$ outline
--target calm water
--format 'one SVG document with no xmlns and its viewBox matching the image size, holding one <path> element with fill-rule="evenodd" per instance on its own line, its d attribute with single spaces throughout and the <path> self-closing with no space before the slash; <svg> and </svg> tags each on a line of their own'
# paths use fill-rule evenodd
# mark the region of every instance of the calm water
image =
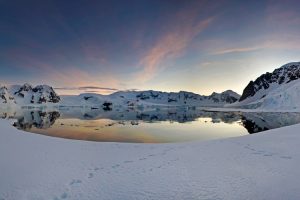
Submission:
<svg viewBox="0 0 300 200">
<path fill-rule="evenodd" d="M 229 112 L 207 112 L 196 109 L 174 109 L 167 108 L 163 109 L 141 110 L 117 110 L 106 111 L 101 109 L 79 108 L 72 108 L 66 107 L 53 111 L 36 110 L 24 109 L 7 112 L 1 112 L 1 118 L 11 118 L 15 119 L 13 126 L 23 131 L 50 136 L 70 139 L 96 141 L 101 142 L 122 142 L 155 143 L 178 142 L 200 140 L 205 140 L 241 136 L 289 125 L 300 123 L 300 113 L 251 113 Z"/>
</svg>

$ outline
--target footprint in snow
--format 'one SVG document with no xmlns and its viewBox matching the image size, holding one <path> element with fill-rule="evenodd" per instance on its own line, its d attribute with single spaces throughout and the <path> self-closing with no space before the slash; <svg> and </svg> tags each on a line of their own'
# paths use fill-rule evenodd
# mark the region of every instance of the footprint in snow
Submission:
<svg viewBox="0 0 300 200">
<path fill-rule="evenodd" d="M 253 151 L 253 153 L 251 154 L 257 155 L 261 155 L 267 157 L 275 156 L 276 155 L 283 159 L 292 159 L 292 157 L 290 156 L 281 156 L 275 153 L 267 152 L 263 150 L 257 150 L 253 148 L 249 147 L 251 146 L 249 145 L 243 147 L 249 150 Z"/>
<path fill-rule="evenodd" d="M 71 186 L 74 185 L 80 184 L 83 182 L 79 179 L 75 179 L 71 181 L 69 185 Z"/>
<path fill-rule="evenodd" d="M 255 149 L 250 147 L 250 145 L 246 145 L 248 146 L 244 146 L 244 148 L 252 151 L 257 151 Z"/>
<path fill-rule="evenodd" d="M 118 164 L 114 165 L 111 167 L 114 168 L 114 169 L 120 167 L 120 165 Z"/>
<path fill-rule="evenodd" d="M 68 196 L 69 195 L 65 192 L 61 195 L 61 199 L 66 199 Z"/>
<path fill-rule="evenodd" d="M 88 177 L 89 179 L 94 177 L 94 174 L 93 173 L 89 173 Z"/>
<path fill-rule="evenodd" d="M 262 155 L 268 157 L 270 156 L 273 156 L 275 154 L 269 153 Z"/>
<path fill-rule="evenodd" d="M 69 195 L 65 192 L 61 194 L 60 197 L 54 197 L 53 200 L 57 200 L 66 199 L 68 196 Z"/>
<path fill-rule="evenodd" d="M 285 159 L 292 159 L 292 157 L 290 156 L 280 156 L 280 158 Z"/>
<path fill-rule="evenodd" d="M 124 163 L 132 163 L 134 161 L 124 161 Z"/>
<path fill-rule="evenodd" d="M 69 195 L 65 192 L 61 194 L 60 197 L 54 197 L 53 200 L 59 200 L 66 199 L 68 196 Z"/>
</svg>

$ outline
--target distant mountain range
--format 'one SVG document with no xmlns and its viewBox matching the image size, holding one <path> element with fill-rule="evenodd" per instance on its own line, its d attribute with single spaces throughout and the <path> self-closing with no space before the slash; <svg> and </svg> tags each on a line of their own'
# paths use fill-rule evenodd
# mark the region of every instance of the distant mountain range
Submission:
<svg viewBox="0 0 300 200">
<path fill-rule="evenodd" d="M 115 107 L 132 107 L 155 106 L 180 106 L 225 107 L 230 107 L 250 109 L 281 110 L 291 110 L 300 109 L 300 61 L 286 64 L 270 73 L 263 74 L 254 81 L 250 81 L 244 90 L 242 96 L 231 90 L 220 93 L 213 93 L 209 96 L 201 95 L 190 92 L 183 91 L 177 92 L 165 92 L 149 90 L 145 91 L 119 91 L 109 95 L 105 95 L 90 93 L 86 93 L 75 96 L 58 96 L 52 87 L 45 85 L 41 85 L 34 87 L 28 84 L 21 85 L 5 86 L 0 87 L 0 105 L 3 104 L 27 106 L 51 105 L 66 106 L 85 106 L 97 109 L 101 107 L 104 109 L 109 110 Z"/>
<path fill-rule="evenodd" d="M 115 106 L 128 106 L 130 107 L 148 105 L 166 105 L 179 106 L 183 105 L 192 106 L 217 106 L 219 107 L 229 103 L 235 103 L 240 97 L 240 95 L 230 90 L 220 93 L 214 93 L 209 96 L 206 96 L 184 91 L 176 92 L 165 92 L 148 90 L 150 91 L 120 91 L 109 95 L 105 95 L 90 93 L 86 93 L 75 96 L 58 96 L 52 87 L 45 85 L 41 85 L 34 87 L 28 84 L 21 85 L 5 86 L 0 87 L 0 103 L 4 104 L 17 105 L 47 105 L 78 106 L 105 107 L 107 108 Z"/>
<path fill-rule="evenodd" d="M 240 97 L 240 95 L 234 92 L 229 90 L 221 93 L 213 93 L 212 95 L 208 96 L 201 95 L 189 92 L 181 91 L 176 93 L 172 92 L 168 93 L 169 92 L 154 91 L 150 90 L 148 91 L 121 91 L 114 93 L 110 95 L 88 94 L 82 94 L 78 96 L 62 96 L 62 105 L 85 105 L 92 106 L 103 105 L 105 102 L 108 107 L 111 102 L 115 106 L 128 106 L 130 107 L 150 105 L 162 106 L 166 105 L 173 106 L 180 106 L 184 105 L 189 106 L 214 106 L 220 107 L 226 104 L 236 102 Z"/>
</svg>

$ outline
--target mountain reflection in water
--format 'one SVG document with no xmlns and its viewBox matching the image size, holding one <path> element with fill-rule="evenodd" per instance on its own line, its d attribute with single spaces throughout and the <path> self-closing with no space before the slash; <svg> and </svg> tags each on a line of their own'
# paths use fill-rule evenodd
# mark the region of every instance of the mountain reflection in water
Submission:
<svg viewBox="0 0 300 200">
<path fill-rule="evenodd" d="M 208 112 L 195 109 L 174 108 L 143 110 L 128 109 L 126 110 L 113 110 L 109 111 L 100 109 L 82 108 L 73 108 L 65 107 L 54 111 L 50 111 L 23 109 L 8 112 L 1 111 L 0 116 L 3 118 L 10 118 L 15 119 L 13 126 L 23 131 L 64 138 L 82 140 L 109 142 L 132 142 L 151 143 L 180 142 L 198 140 L 204 140 L 240 136 L 250 134 L 294 124 L 300 123 L 300 113 L 252 113 L 230 112 Z"/>
</svg>

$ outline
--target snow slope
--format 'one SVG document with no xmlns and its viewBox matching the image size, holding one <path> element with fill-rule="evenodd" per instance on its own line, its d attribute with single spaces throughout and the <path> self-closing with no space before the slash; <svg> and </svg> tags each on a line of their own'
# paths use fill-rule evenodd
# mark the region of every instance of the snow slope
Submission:
<svg viewBox="0 0 300 200">
<path fill-rule="evenodd" d="M 228 199 L 232 200 L 249 199 L 261 200 L 266 199 L 300 199 L 300 173 L 298 167 L 300 163 L 299 145 L 300 145 L 299 125 L 267 131 L 265 133 L 229 139 L 204 142 L 181 143 L 175 144 L 158 144 L 97 143 L 59 139 L 21 132 L 14 128 L 6 120 L 0 120 L 0 172 L 0 199 L 10 200 L 77 199 L 83 200 L 88 199 L 124 200 L 141 199 Z"/>
<path fill-rule="evenodd" d="M 281 110 L 289 110 L 300 111 L 300 80 L 299 80 L 285 84 L 273 89 L 274 90 L 270 90 L 266 96 L 260 99 L 242 106 L 242 107 L 247 108 L 257 108 L 267 110 L 274 110 L 272 111 Z"/>
</svg>

